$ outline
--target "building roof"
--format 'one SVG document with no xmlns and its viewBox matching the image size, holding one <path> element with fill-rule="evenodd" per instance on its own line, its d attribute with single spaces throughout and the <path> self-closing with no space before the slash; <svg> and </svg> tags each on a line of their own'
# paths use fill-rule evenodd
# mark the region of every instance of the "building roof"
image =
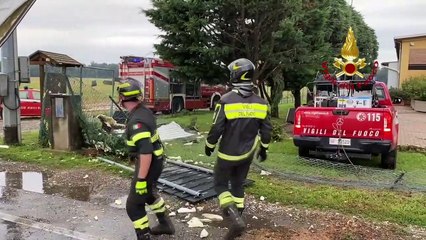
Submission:
<svg viewBox="0 0 426 240">
<path fill-rule="evenodd" d="M 426 33 L 423 33 L 421 34 L 408 35 L 402 36 L 394 37 L 394 41 L 396 50 L 397 57 L 399 60 L 399 53 L 401 45 L 402 40 L 406 40 L 420 38 L 426 38 Z"/>
<path fill-rule="evenodd" d="M 29 56 L 31 64 L 41 64 L 39 65 L 49 64 L 54 66 L 73 67 L 79 67 L 83 66 L 83 64 L 72 58 L 67 55 L 58 53 L 51 52 L 39 50 Z"/>
</svg>

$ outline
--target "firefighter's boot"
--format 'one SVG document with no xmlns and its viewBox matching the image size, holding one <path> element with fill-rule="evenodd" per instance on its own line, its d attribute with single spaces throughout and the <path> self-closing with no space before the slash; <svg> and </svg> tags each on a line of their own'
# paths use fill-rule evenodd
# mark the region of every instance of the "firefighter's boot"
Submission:
<svg viewBox="0 0 426 240">
<path fill-rule="evenodd" d="M 226 217 L 230 222 L 230 225 L 229 230 L 224 239 L 227 240 L 232 240 L 239 236 L 242 234 L 246 226 L 238 210 L 235 205 L 230 205 L 224 209 L 227 214 Z"/>
<path fill-rule="evenodd" d="M 170 218 L 165 211 L 162 213 L 156 213 L 159 223 L 158 225 L 150 229 L 150 233 L 153 235 L 161 235 L 165 234 L 169 235 L 173 235 L 175 232 L 174 226 Z"/>
<path fill-rule="evenodd" d="M 240 216 L 242 216 L 245 209 L 246 208 L 237 208 L 238 212 L 239 212 Z"/>
<path fill-rule="evenodd" d="M 137 240 L 151 240 L 149 232 L 146 230 L 144 230 L 136 229 Z"/>
</svg>

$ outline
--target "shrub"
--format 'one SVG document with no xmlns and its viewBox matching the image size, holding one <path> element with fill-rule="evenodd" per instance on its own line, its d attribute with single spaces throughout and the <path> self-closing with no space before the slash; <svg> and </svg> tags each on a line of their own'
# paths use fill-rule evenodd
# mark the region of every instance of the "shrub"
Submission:
<svg viewBox="0 0 426 240">
<path fill-rule="evenodd" d="M 402 90 L 409 94 L 410 97 L 417 100 L 426 101 L 426 76 L 422 75 L 424 76 L 413 77 L 409 78 L 409 79 L 402 83 Z"/>
<path fill-rule="evenodd" d="M 276 141 L 278 142 L 282 141 L 284 137 L 283 136 L 283 124 L 282 119 L 275 119 L 275 118 L 271 120 L 272 128 L 272 141 Z"/>
<path fill-rule="evenodd" d="M 393 99 L 398 97 L 401 98 L 405 101 L 410 101 L 411 98 L 409 93 L 401 89 L 395 88 L 390 88 L 389 91 L 391 98 Z"/>
</svg>

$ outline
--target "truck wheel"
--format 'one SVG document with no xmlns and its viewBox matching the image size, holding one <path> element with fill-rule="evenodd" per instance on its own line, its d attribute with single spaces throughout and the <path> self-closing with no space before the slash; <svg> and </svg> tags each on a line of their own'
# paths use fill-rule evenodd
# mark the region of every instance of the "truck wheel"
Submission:
<svg viewBox="0 0 426 240">
<path fill-rule="evenodd" d="M 183 109 L 183 103 L 182 98 L 174 98 L 172 102 L 172 113 L 178 113 L 182 111 Z"/>
<path fill-rule="evenodd" d="M 220 99 L 220 96 L 216 95 L 213 99 L 212 104 L 210 107 L 210 110 L 213 111 L 215 109 L 216 105 Z"/>
<path fill-rule="evenodd" d="M 381 162 L 382 168 L 389 169 L 395 169 L 396 167 L 397 150 L 396 149 L 386 153 L 382 153 L 381 156 Z"/>
<path fill-rule="evenodd" d="M 298 150 L 298 155 L 301 157 L 310 157 L 309 150 L 309 148 L 303 147 L 299 147 Z"/>
</svg>

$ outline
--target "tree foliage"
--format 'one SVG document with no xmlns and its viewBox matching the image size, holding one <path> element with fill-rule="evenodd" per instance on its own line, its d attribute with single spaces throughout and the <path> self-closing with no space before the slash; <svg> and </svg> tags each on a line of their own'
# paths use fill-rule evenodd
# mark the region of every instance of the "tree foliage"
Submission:
<svg viewBox="0 0 426 240">
<path fill-rule="evenodd" d="M 330 61 L 340 55 L 340 49 L 343 44 L 349 27 L 353 27 L 361 54 L 371 63 L 377 56 L 378 45 L 374 31 L 364 21 L 361 15 L 347 4 L 345 0 L 236 0 L 232 1 L 224 0 L 152 0 L 153 8 L 143 11 L 154 25 L 162 30 L 161 42 L 155 45 L 157 53 L 163 58 L 169 60 L 179 67 L 178 72 L 182 79 L 191 80 L 202 80 L 209 83 L 222 83 L 227 82 L 228 78 L 227 64 L 238 58 L 243 57 L 247 58 L 254 62 L 257 67 L 255 78 L 258 82 L 261 95 L 266 98 L 273 107 L 273 114 L 277 116 L 280 97 L 283 90 L 288 89 L 297 95 L 300 89 L 313 79 L 321 69 L 321 62 Z M 267 94 L 265 85 L 272 86 L 271 97 Z M 299 100 L 295 102 L 296 107 L 301 104 Z"/>
</svg>

